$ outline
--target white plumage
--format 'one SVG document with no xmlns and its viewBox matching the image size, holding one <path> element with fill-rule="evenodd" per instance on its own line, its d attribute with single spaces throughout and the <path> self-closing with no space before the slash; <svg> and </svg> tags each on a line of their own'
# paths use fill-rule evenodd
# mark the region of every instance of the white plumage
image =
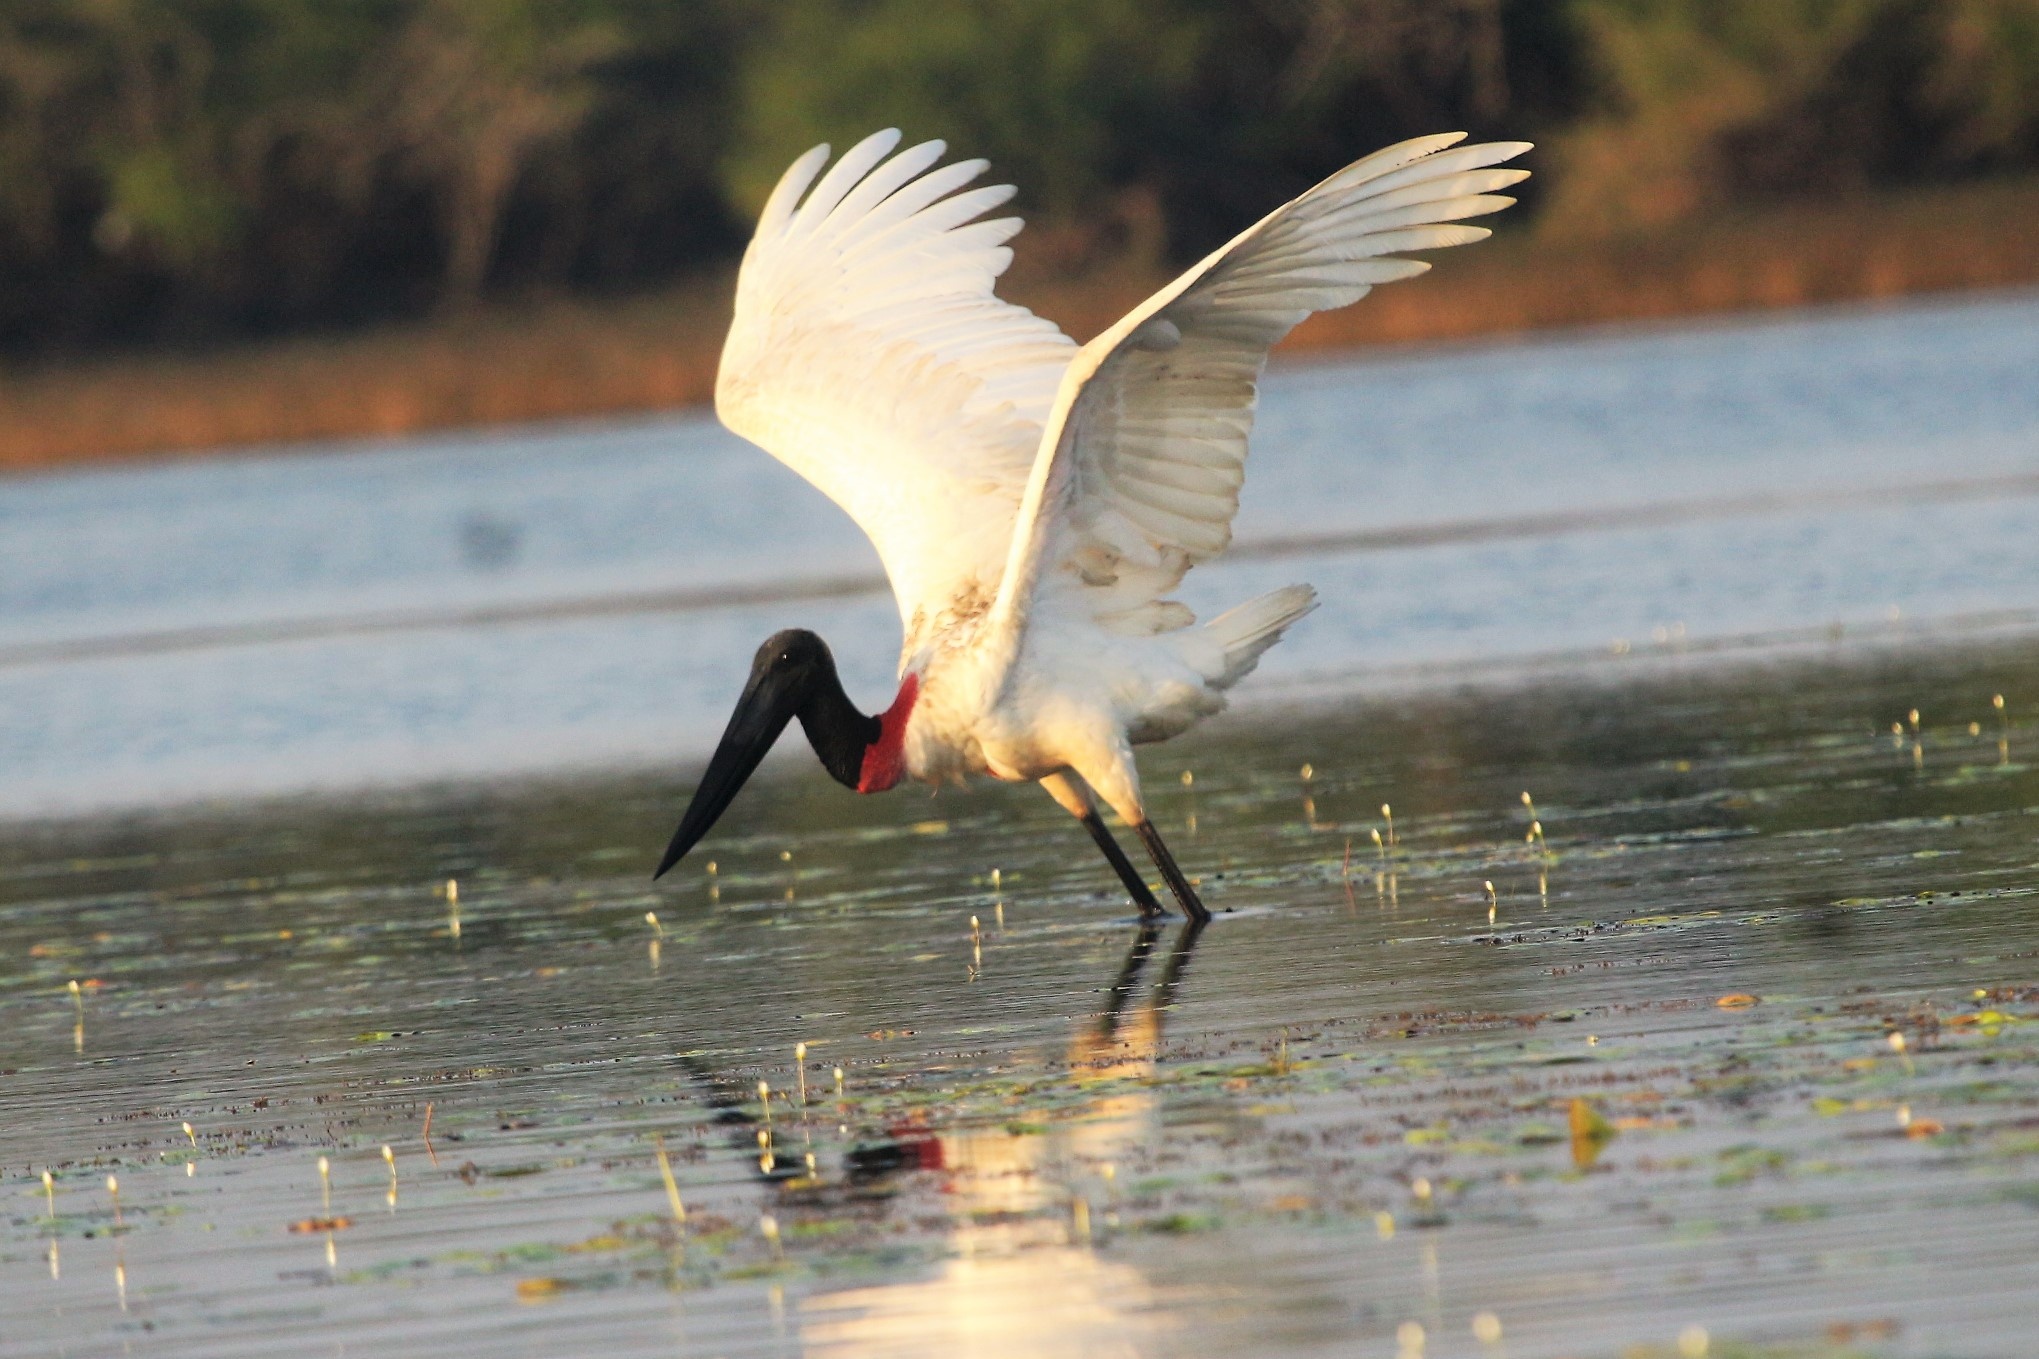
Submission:
<svg viewBox="0 0 2039 1359">
<path fill-rule="evenodd" d="M 1080 349 L 1052 324 L 994 296 L 1019 219 L 983 217 L 1013 194 L 1009 186 L 969 188 L 986 162 L 939 164 L 945 145 L 931 141 L 894 153 L 898 132 L 868 136 L 822 174 L 830 149 L 818 146 L 791 165 L 770 197 L 744 259 L 715 396 L 721 419 L 815 484 L 863 527 L 884 562 L 903 621 L 904 772 L 933 781 L 975 772 L 1041 780 L 1073 812 L 1089 812 L 1088 785 L 1132 826 L 1145 826 L 1131 744 L 1175 735 L 1211 712 L 1290 624 L 1314 607 L 1314 593 L 1298 585 L 1244 604 L 1200 627 L 1171 593 L 1189 569 L 1228 547 L 1261 375 L 1269 349 L 1311 312 L 1352 304 L 1377 284 L 1415 276 L 1430 266 L 1393 252 L 1463 244 L 1490 234 L 1459 222 L 1512 204 L 1498 193 L 1528 173 L 1498 166 L 1529 148 L 1522 142 L 1461 146 L 1462 133 L 1412 139 L 1356 162 L 1260 220 Z"/>
</svg>

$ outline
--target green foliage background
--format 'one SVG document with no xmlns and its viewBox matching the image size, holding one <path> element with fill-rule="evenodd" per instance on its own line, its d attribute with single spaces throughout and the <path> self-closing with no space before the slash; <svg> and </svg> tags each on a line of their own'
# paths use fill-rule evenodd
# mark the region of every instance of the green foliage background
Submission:
<svg viewBox="0 0 2039 1359">
<path fill-rule="evenodd" d="M 0 351 L 21 355 L 342 326 L 471 305 L 488 296 L 639 289 L 734 255 L 750 213 L 788 159 L 818 139 L 843 143 L 884 124 L 984 157 L 1020 185 L 1039 260 L 1073 268 L 1109 255 L 1187 256 L 1353 156 L 1399 137 L 1452 127 L 1539 140 L 1533 209 L 1540 229 L 1584 236 L 1636 232 L 1766 197 L 1850 192 L 2039 169 L 2039 0 L 6 0 L 0 7 Z"/>
</svg>

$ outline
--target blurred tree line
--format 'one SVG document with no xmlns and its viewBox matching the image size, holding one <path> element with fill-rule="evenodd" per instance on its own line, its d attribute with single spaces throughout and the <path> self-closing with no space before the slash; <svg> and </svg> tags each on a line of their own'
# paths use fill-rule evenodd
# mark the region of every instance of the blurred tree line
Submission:
<svg viewBox="0 0 2039 1359">
<path fill-rule="evenodd" d="M 1359 152 L 1400 137 L 1452 127 L 1541 141 L 1534 207 L 1541 230 L 1624 233 L 1767 197 L 1852 191 L 2039 169 L 2039 0 L 0 0 L 0 350 L 17 356 L 349 325 L 535 292 L 636 290 L 735 254 L 760 197 L 793 153 L 892 123 L 986 157 L 1022 187 L 1037 260 L 1071 270 L 1107 257 L 1190 255 Z"/>
</svg>

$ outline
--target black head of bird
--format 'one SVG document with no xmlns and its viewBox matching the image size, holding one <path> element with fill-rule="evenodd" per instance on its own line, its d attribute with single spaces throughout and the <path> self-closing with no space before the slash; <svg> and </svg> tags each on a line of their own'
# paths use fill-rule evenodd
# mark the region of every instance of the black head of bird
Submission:
<svg viewBox="0 0 2039 1359">
<path fill-rule="evenodd" d="M 788 629 L 769 637 L 756 653 L 749 677 L 728 724 L 654 877 L 663 875 L 707 834 L 790 722 L 797 717 L 822 764 L 837 781 L 860 792 L 883 791 L 898 779 L 896 751 L 886 758 L 888 723 L 859 711 L 844 692 L 831 651 L 818 635 L 802 629 Z"/>
</svg>

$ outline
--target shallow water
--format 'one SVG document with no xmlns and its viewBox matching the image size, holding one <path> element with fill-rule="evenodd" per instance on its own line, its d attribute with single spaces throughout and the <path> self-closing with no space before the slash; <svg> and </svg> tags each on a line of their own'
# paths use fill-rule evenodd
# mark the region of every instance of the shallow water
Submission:
<svg viewBox="0 0 2039 1359">
<path fill-rule="evenodd" d="M 898 621 L 870 550 L 847 519 L 794 476 L 698 414 L 0 480 L 0 818 L 140 807 L 274 792 L 634 764 L 672 768 L 707 751 L 758 642 L 781 626 L 815 627 L 833 642 L 853 694 L 875 711 L 894 690 Z M 2039 294 L 2025 292 L 1654 329 L 1626 328 L 1278 367 L 1265 386 L 1233 555 L 1191 574 L 1185 598 L 1205 613 L 1294 580 L 1316 584 L 1328 604 L 1269 655 L 1244 700 L 1296 685 L 1347 687 L 1383 675 L 1674 640 L 1710 645 L 1797 629 L 2039 617 Z"/>
<path fill-rule="evenodd" d="M 857 799 L 800 766 L 770 772 L 669 885 L 645 877 L 686 791 L 675 781 L 609 778 L 16 827 L 0 840 L 1 1354 L 1209 1355 L 1650 1356 L 1758 1356 L 2028 1356 L 2039 1313 L 2038 644 L 1849 651 L 1791 668 L 1658 668 L 1230 719 L 1145 757 L 1157 818 L 1221 915 L 1199 935 L 1138 930 L 1077 830 L 1032 788 Z M 655 1157 L 661 1137 L 688 1217 L 676 1224 Z M 1549 847 L 1525 844 L 1530 789 Z M 1394 857 L 1372 847 L 1392 803 Z M 767 1081 L 772 1168 L 760 1161 Z"/>
</svg>

